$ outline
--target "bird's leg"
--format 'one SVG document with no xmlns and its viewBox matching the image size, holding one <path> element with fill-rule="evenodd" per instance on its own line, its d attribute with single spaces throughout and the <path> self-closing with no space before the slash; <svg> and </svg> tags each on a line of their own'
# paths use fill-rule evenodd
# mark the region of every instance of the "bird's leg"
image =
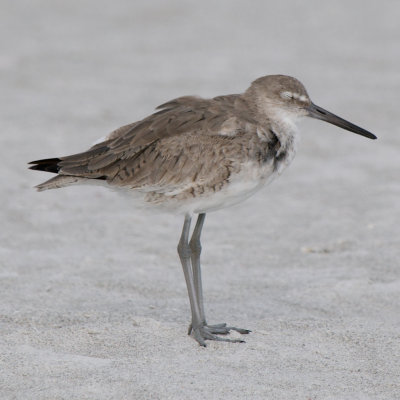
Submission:
<svg viewBox="0 0 400 400">
<path fill-rule="evenodd" d="M 191 253 L 191 260 L 194 286 L 196 299 L 200 315 L 200 322 L 201 330 L 207 334 L 204 339 L 220 340 L 233 341 L 231 340 L 218 338 L 213 334 L 227 334 L 232 330 L 245 334 L 249 333 L 249 330 L 232 327 L 230 327 L 225 323 L 213 325 L 208 325 L 206 321 L 204 307 L 201 273 L 200 258 L 202 248 L 200 239 L 203 226 L 205 219 L 205 213 L 201 213 L 198 217 L 189 245 Z M 194 328 L 193 321 L 189 327 L 188 334 L 191 334 Z M 199 333 L 194 332 L 196 337 Z M 241 340 L 233 340 L 234 341 L 241 342 Z"/>
<path fill-rule="evenodd" d="M 201 317 L 198 303 L 196 295 L 196 291 L 194 283 L 192 266 L 191 265 L 191 249 L 188 243 L 190 227 L 191 219 L 191 215 L 186 215 L 184 221 L 182 232 L 180 239 L 177 250 L 182 264 L 184 274 L 189 297 L 192 317 L 192 325 L 193 327 L 201 325 Z"/>
<path fill-rule="evenodd" d="M 203 296 L 201 275 L 200 260 L 201 248 L 202 250 L 200 239 L 201 233 L 205 218 L 206 213 L 201 213 L 198 217 L 189 245 L 191 250 L 191 257 L 193 273 L 194 282 L 196 293 L 197 300 L 199 307 L 201 322 L 204 325 L 206 325 Z M 189 328 L 189 333 L 190 335 L 191 328 Z"/>
<path fill-rule="evenodd" d="M 242 342 L 242 340 L 221 338 L 213 334 L 211 327 L 209 327 L 205 324 L 204 311 L 202 317 L 196 293 L 196 287 L 194 281 L 193 271 L 191 263 L 192 252 L 191 247 L 188 242 L 191 219 L 190 215 L 186 215 L 185 218 L 181 236 L 178 246 L 178 252 L 182 265 L 187 287 L 190 303 L 192 318 L 190 333 L 192 333 L 196 341 L 202 346 L 206 347 L 205 340 L 211 340 L 233 342 Z M 201 232 L 202 221 L 197 228 Z M 217 326 L 226 328 L 226 325 L 221 324 Z M 197 286 L 201 289 L 201 278 L 200 281 L 200 286 Z M 204 223 L 204 215 L 202 219 Z M 221 334 L 225 332 L 217 332 Z M 199 261 L 198 264 L 200 268 Z"/>
</svg>

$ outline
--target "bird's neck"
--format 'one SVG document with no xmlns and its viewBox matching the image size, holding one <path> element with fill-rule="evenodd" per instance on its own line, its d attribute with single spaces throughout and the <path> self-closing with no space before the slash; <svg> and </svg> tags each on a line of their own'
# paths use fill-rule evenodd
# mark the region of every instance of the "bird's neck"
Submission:
<svg viewBox="0 0 400 400">
<path fill-rule="evenodd" d="M 296 153 L 299 136 L 299 132 L 297 126 L 297 118 L 293 116 L 293 114 L 286 113 L 280 110 L 276 110 L 268 119 L 268 122 L 272 130 L 277 137 L 281 145 L 279 150 L 277 156 L 284 153 L 287 154 L 288 160 L 286 161 L 290 162 L 293 158 Z"/>
<path fill-rule="evenodd" d="M 267 99 L 260 97 L 257 92 L 253 92 L 251 86 L 241 97 L 244 99 L 251 114 L 256 121 L 265 129 L 271 129 L 278 138 L 282 147 L 294 146 L 298 137 L 297 121 L 299 117 L 295 113 L 291 113 L 283 109 Z"/>
<path fill-rule="evenodd" d="M 291 138 L 296 139 L 299 133 L 297 126 L 298 117 L 297 117 L 292 114 L 285 112 L 281 110 L 277 110 L 272 112 L 268 119 L 269 124 L 271 125 L 272 129 L 281 141 L 281 142 L 285 142 Z"/>
</svg>

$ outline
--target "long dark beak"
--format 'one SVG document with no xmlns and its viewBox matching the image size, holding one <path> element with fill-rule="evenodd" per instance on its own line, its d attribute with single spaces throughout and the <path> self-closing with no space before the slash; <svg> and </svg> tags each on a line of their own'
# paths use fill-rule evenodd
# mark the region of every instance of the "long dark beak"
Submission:
<svg viewBox="0 0 400 400">
<path fill-rule="evenodd" d="M 351 123 L 328 111 L 318 106 L 313 103 L 312 102 L 308 109 L 310 117 L 322 120 L 337 126 L 344 129 L 366 137 L 372 139 L 378 139 L 375 135 L 368 131 Z"/>
</svg>

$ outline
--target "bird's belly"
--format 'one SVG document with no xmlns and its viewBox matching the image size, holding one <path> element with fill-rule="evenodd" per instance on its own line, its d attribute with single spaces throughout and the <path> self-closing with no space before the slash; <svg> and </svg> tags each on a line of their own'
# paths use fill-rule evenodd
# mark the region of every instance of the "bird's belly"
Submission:
<svg viewBox="0 0 400 400">
<path fill-rule="evenodd" d="M 150 206 L 157 206 L 164 209 L 181 214 L 209 212 L 234 205 L 248 198 L 272 180 L 279 173 L 274 166 L 273 159 L 269 162 L 261 165 L 255 162 L 249 162 L 242 164 L 239 171 L 231 175 L 227 181 L 216 191 L 215 188 L 207 187 L 207 184 L 198 187 L 194 182 L 190 188 L 186 185 L 179 189 L 174 188 L 174 190 L 169 192 L 165 189 L 161 194 L 159 190 L 157 192 L 149 191 L 144 200 Z"/>
<path fill-rule="evenodd" d="M 207 212 L 231 206 L 241 202 L 248 198 L 258 191 L 266 184 L 273 180 L 276 174 L 276 172 L 273 167 L 272 163 L 261 165 L 251 162 L 243 164 L 239 173 L 233 175 L 227 184 L 218 192 L 208 198 L 201 199 L 194 212 Z"/>
</svg>

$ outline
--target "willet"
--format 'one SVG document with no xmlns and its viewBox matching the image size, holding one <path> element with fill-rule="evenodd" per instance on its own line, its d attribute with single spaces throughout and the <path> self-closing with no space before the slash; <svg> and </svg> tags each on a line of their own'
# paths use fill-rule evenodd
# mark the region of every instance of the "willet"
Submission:
<svg viewBox="0 0 400 400">
<path fill-rule="evenodd" d="M 52 172 L 57 176 L 37 186 L 39 191 L 84 183 L 96 183 L 128 191 L 138 197 L 137 201 L 150 207 L 156 207 L 182 214 L 184 218 L 183 230 L 178 245 L 178 252 L 183 269 L 189 296 L 192 318 L 189 331 L 201 346 L 205 346 L 205 340 L 236 342 L 243 340 L 217 336 L 225 335 L 234 330 L 245 335 L 251 331 L 224 324 L 208 325 L 205 316 L 203 301 L 200 261 L 201 246 L 200 237 L 206 213 L 235 204 L 249 197 L 280 173 L 292 160 L 295 154 L 298 134 L 295 123 L 299 117 L 307 116 L 325 121 L 371 139 L 376 139 L 375 135 L 323 109 L 312 102 L 305 88 L 297 79 L 282 75 L 272 75 L 259 78 L 242 94 L 220 96 L 210 99 L 189 96 L 177 98 L 159 106 L 157 112 L 139 121 L 119 128 L 85 152 L 69 156 L 33 161 L 31 169 Z M 191 219 L 194 214 L 198 214 L 196 225 L 189 241 Z"/>
</svg>

